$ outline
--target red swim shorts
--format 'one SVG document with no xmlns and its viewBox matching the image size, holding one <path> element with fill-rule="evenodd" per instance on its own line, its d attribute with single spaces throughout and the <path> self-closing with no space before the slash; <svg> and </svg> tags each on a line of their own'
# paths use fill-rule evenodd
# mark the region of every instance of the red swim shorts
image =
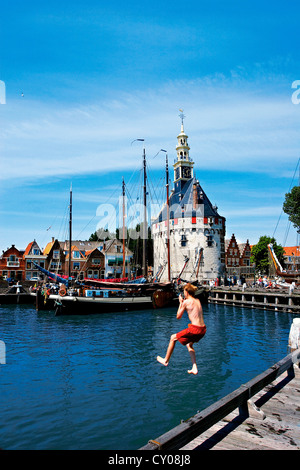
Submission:
<svg viewBox="0 0 300 470">
<path fill-rule="evenodd" d="M 198 326 L 191 324 L 189 324 L 187 329 L 185 329 L 181 331 L 176 334 L 177 339 L 181 344 L 186 345 L 186 344 L 191 343 L 198 342 L 205 335 L 206 331 L 206 326 Z"/>
</svg>

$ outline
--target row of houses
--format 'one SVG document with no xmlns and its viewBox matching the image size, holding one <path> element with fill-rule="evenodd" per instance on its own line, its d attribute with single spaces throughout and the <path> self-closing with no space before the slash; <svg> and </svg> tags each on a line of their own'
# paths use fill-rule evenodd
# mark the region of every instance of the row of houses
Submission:
<svg viewBox="0 0 300 470">
<path fill-rule="evenodd" d="M 13 245 L 1 254 L 0 261 L 0 278 L 19 280 L 43 279 L 44 275 L 36 268 L 35 264 L 59 275 L 65 275 L 69 269 L 69 242 L 52 239 L 42 251 L 35 240 L 28 244 L 25 251 L 20 251 Z M 71 276 L 79 279 L 90 278 L 88 279 L 118 278 L 122 277 L 123 267 L 123 243 L 117 239 L 107 241 L 84 241 L 78 240 L 72 242 L 71 257 Z M 253 275 L 254 267 L 251 263 L 251 246 L 248 239 L 245 243 L 238 243 L 234 234 L 225 242 L 225 262 L 227 276 L 235 275 L 248 277 Z M 294 271 L 300 271 L 300 254 L 299 247 L 285 247 L 284 265 L 287 270 Z M 130 269 L 133 253 L 125 247 L 125 258 L 126 262 L 125 277 L 137 274 Z"/>
<path fill-rule="evenodd" d="M 237 243 L 237 241 L 234 234 L 233 234 L 230 240 L 225 240 L 225 255 L 226 271 L 229 276 L 234 274 L 244 276 L 246 277 L 254 273 L 255 267 L 251 262 L 251 251 L 252 247 L 247 239 L 246 243 Z M 284 258 L 283 263 L 285 271 L 300 272 L 300 246 L 293 246 L 291 247 L 284 247 Z"/>
<path fill-rule="evenodd" d="M 71 253 L 70 257 L 69 241 L 60 241 L 53 238 L 42 251 L 36 240 L 30 242 L 24 251 L 20 251 L 13 245 L 1 254 L 0 261 L 0 276 L 4 279 L 20 281 L 29 280 L 43 279 L 44 275 L 35 265 L 62 276 L 69 272 L 69 263 L 72 277 L 80 279 L 88 278 L 93 279 L 114 278 L 118 278 L 122 277 L 123 271 L 123 243 L 116 239 L 105 241 L 84 241 L 78 240 L 72 242 Z M 125 251 L 125 259 L 126 263 L 125 272 L 125 276 L 130 275 L 129 268 L 133 253 L 126 248 Z"/>
</svg>

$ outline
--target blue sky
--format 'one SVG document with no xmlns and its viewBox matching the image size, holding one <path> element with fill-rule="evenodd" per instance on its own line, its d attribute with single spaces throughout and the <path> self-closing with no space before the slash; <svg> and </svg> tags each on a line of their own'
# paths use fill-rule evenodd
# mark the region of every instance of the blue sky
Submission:
<svg viewBox="0 0 300 470">
<path fill-rule="evenodd" d="M 34 237 L 43 248 L 52 236 L 63 239 L 65 235 L 69 185 L 73 185 L 73 238 L 87 239 L 101 222 L 98 205 L 118 203 L 123 175 L 133 202 L 140 185 L 143 146 L 133 139 L 144 138 L 149 170 L 149 196 L 155 202 L 164 195 L 164 153 L 155 156 L 161 148 L 167 149 L 171 165 L 176 154 L 176 138 L 180 129 L 179 108 L 183 108 L 196 175 L 208 196 L 227 220 L 227 237 L 234 233 L 239 241 L 255 243 L 261 235 L 275 235 L 279 244 L 296 245 L 296 229 L 287 225 L 287 218 L 281 211 L 285 193 L 298 181 L 298 174 L 293 178 L 300 154 L 300 105 L 292 103 L 292 83 L 299 78 L 299 20 L 300 6 L 298 2 L 236 1 L 118 1 L 63 1 L 40 2 L 30 1 L 1 2 L 0 35 L 0 78 L 6 85 L 6 103 L 0 106 L 0 251 L 13 244 L 23 250 Z"/>
</svg>

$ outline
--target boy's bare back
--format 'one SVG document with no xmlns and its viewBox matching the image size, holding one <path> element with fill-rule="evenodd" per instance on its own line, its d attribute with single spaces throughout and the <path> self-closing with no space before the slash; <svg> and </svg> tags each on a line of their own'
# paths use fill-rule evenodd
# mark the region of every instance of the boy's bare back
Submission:
<svg viewBox="0 0 300 470">
<path fill-rule="evenodd" d="M 199 300 L 193 297 L 189 296 L 189 298 L 184 300 L 182 304 L 182 307 L 184 307 L 188 314 L 188 316 L 192 324 L 198 326 L 203 326 L 205 325 L 203 317 L 203 312 L 201 304 Z"/>
</svg>

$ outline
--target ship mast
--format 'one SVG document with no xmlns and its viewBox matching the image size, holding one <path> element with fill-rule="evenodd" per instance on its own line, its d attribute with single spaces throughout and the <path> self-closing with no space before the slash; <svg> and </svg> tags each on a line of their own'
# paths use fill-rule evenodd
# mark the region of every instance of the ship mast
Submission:
<svg viewBox="0 0 300 470">
<path fill-rule="evenodd" d="M 168 281 L 172 280 L 171 279 L 170 260 L 170 229 L 169 204 L 169 177 L 168 160 L 168 156 L 166 152 L 166 185 L 167 205 L 167 246 L 168 266 Z"/>
<path fill-rule="evenodd" d="M 147 178 L 146 171 L 146 156 L 145 147 L 144 145 L 143 152 L 143 175 L 144 179 L 143 190 L 144 215 L 143 230 L 141 231 L 142 239 L 143 252 L 142 269 L 143 275 L 145 278 L 147 274 L 146 257 L 146 252 L 147 244 L 146 242 L 148 238 L 147 216 L 147 201 L 146 182 Z M 132 143 L 136 141 L 140 141 L 144 142 L 144 139 L 135 139 Z"/>
<path fill-rule="evenodd" d="M 71 255 L 72 249 L 71 251 L 72 245 L 72 184 L 71 182 L 70 192 L 70 196 L 69 215 L 69 257 L 68 272 L 68 276 L 70 282 L 71 276 Z"/>
<path fill-rule="evenodd" d="M 145 148 L 144 146 L 143 153 L 143 167 L 144 179 L 143 192 L 144 214 L 144 219 L 142 236 L 143 240 L 143 276 L 146 277 L 147 275 L 146 256 L 147 240 L 148 236 L 147 223 L 147 201 L 146 182 L 147 178 L 146 171 L 146 157 Z"/>
<path fill-rule="evenodd" d="M 167 221 L 166 219 L 167 225 L 167 234 L 166 238 L 167 252 L 168 275 L 168 281 L 172 280 L 171 279 L 171 275 L 170 254 L 170 222 L 169 209 L 170 211 L 169 202 L 169 175 L 168 158 L 167 151 L 163 149 L 161 149 L 161 151 L 166 153 L 166 200 L 167 216 L 166 214 Z"/>
<path fill-rule="evenodd" d="M 123 239 L 123 267 L 122 276 L 124 280 L 125 274 L 125 265 L 126 261 L 125 252 L 125 214 L 125 186 L 124 177 L 123 180 L 122 187 L 123 205 L 123 235 L 122 233 Z"/>
</svg>

